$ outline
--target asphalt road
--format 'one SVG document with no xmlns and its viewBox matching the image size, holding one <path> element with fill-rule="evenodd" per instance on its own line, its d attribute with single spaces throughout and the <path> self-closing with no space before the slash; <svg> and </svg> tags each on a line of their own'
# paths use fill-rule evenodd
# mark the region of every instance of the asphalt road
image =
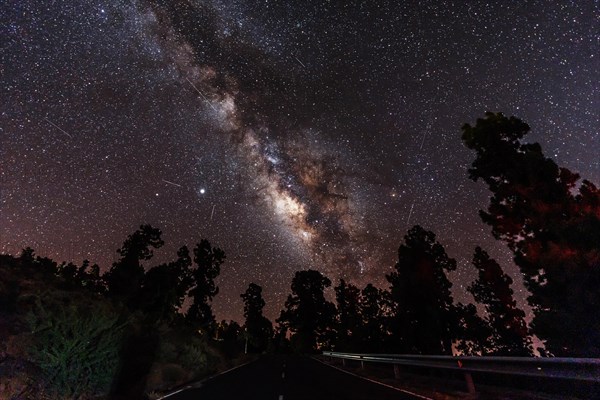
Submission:
<svg viewBox="0 0 600 400">
<path fill-rule="evenodd" d="M 224 399 L 297 400 L 303 399 L 317 400 L 321 399 L 334 400 L 416 399 L 416 397 L 353 376 L 328 366 L 308 357 L 278 356 L 264 356 L 258 360 L 204 382 L 200 387 L 188 389 L 169 396 L 164 400 L 199 400 L 204 399 L 219 400 Z"/>
</svg>

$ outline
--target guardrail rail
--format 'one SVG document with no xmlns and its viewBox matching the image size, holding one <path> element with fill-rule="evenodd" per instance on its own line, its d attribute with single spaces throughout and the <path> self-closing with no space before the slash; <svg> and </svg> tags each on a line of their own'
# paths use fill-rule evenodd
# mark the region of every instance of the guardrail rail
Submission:
<svg viewBox="0 0 600 400">
<path fill-rule="evenodd" d="M 360 361 L 363 368 L 365 362 L 393 364 L 395 376 L 399 377 L 399 366 L 421 367 L 431 369 L 453 370 L 464 373 L 468 392 L 474 394 L 475 390 L 472 373 L 499 374 L 580 381 L 589 382 L 595 384 L 600 384 L 600 358 L 530 357 L 472 356 L 448 356 L 393 354 L 367 354 L 332 352 L 324 351 L 323 355 L 344 360 L 351 360 Z"/>
</svg>

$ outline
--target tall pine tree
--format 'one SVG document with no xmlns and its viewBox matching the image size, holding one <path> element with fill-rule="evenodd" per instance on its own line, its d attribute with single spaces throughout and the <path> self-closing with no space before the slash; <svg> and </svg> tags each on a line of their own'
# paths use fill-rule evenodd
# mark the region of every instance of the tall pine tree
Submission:
<svg viewBox="0 0 600 400">
<path fill-rule="evenodd" d="M 583 180 L 577 191 L 578 175 L 565 168 L 559 168 L 553 160 L 545 157 L 539 144 L 519 142 L 529 131 L 529 126 L 515 117 L 507 118 L 501 114 L 487 113 L 485 119 L 478 119 L 475 126 L 464 124 L 462 138 L 467 147 L 476 151 L 477 156 L 469 170 L 470 179 L 482 179 L 493 194 L 487 210 L 479 212 L 483 221 L 491 226 L 495 237 L 506 242 L 515 255 L 514 259 L 523 274 L 525 283 L 531 294 L 528 300 L 534 311 L 532 332 L 545 341 L 546 351 L 557 356 L 600 356 L 600 290 L 600 191 L 591 182 Z"/>
<path fill-rule="evenodd" d="M 487 314 L 485 318 L 491 329 L 491 334 L 489 340 L 490 347 L 489 351 L 492 355 L 513 356 L 532 356 L 531 342 L 525 318 L 525 312 L 518 308 L 511 289 L 512 279 L 506 274 L 495 260 L 489 257 L 488 253 L 477 246 L 472 263 L 478 271 L 478 278 L 468 288 L 477 302 L 483 305 Z"/>
<path fill-rule="evenodd" d="M 216 277 L 220 274 L 220 268 L 225 259 L 225 254 L 220 248 L 212 247 L 208 240 L 202 239 L 194 249 L 194 259 L 195 267 L 192 268 L 192 274 L 193 287 L 188 293 L 193 301 L 186 315 L 186 319 L 195 327 L 212 333 L 215 327 L 216 323 L 210 302 L 218 293 L 218 287 L 215 282 Z"/>
<path fill-rule="evenodd" d="M 434 233 L 428 231 L 417 225 L 410 229 L 405 237 L 405 243 L 400 246 L 398 252 L 398 262 L 395 266 L 395 271 L 386 276 L 391 285 L 391 297 L 395 304 L 393 333 L 397 338 L 400 351 L 419 354 L 452 354 L 453 328 L 456 324 L 456 314 L 450 289 L 452 285 L 445 274 L 456 269 L 456 261 L 447 255 L 442 245 L 436 241 Z"/>
<path fill-rule="evenodd" d="M 125 303 L 131 307 L 137 307 L 145 273 L 145 269 L 141 261 L 152 259 L 154 249 L 160 248 L 164 243 L 161 237 L 162 233 L 158 228 L 154 228 L 150 225 L 141 225 L 139 229 L 127 237 L 121 248 L 117 250 L 121 257 L 103 277 L 106 282 L 109 294 L 114 297 L 122 299 Z"/>
<path fill-rule="evenodd" d="M 265 302 L 262 296 L 262 289 L 258 284 L 250 283 L 246 291 L 240 295 L 244 302 L 244 311 L 245 323 L 244 327 L 248 342 L 248 347 L 250 351 L 261 352 L 265 351 L 273 335 L 273 329 L 272 324 L 263 314 L 263 310 Z"/>
<path fill-rule="evenodd" d="M 369 283 L 365 287 L 360 293 L 359 300 L 359 313 L 360 323 L 356 333 L 361 352 L 384 352 L 390 336 L 389 321 L 392 309 L 389 292 L 378 288 Z"/>
<path fill-rule="evenodd" d="M 352 284 L 346 283 L 344 279 L 340 279 L 339 285 L 334 288 L 336 297 L 337 309 L 337 321 L 336 350 L 341 351 L 354 351 L 357 347 L 357 334 L 360 325 L 359 302 L 360 290 Z"/>
<path fill-rule="evenodd" d="M 285 307 L 277 321 L 283 329 L 288 329 L 293 333 L 292 344 L 296 350 L 303 352 L 311 352 L 327 345 L 330 339 L 334 323 L 335 311 L 335 305 L 325 299 L 324 289 L 331 286 L 331 281 L 319 272 L 315 270 L 296 271 L 291 287 L 292 291 L 285 303 Z"/>
</svg>

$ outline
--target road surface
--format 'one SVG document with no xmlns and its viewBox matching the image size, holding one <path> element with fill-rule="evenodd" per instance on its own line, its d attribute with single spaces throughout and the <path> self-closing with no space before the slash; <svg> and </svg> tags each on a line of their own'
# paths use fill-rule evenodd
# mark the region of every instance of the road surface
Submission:
<svg viewBox="0 0 600 400">
<path fill-rule="evenodd" d="M 199 400 L 204 399 L 219 400 L 223 399 L 298 400 L 367 400 L 390 399 L 409 399 L 413 400 L 418 398 L 384 386 L 364 380 L 333 368 L 308 357 L 282 356 L 264 356 L 258 360 L 204 382 L 200 387 L 187 389 L 168 396 L 164 400 Z"/>
</svg>

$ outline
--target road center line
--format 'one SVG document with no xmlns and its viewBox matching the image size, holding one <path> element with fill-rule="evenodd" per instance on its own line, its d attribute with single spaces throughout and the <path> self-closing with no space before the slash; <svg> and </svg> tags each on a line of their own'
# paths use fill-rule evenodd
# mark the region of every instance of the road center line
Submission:
<svg viewBox="0 0 600 400">
<path fill-rule="evenodd" d="M 277 399 L 282 400 L 284 399 L 284 396 L 283 395 L 279 395 L 279 398 Z"/>
<path fill-rule="evenodd" d="M 286 371 L 282 372 L 282 379 L 285 379 L 285 372 Z"/>
</svg>

